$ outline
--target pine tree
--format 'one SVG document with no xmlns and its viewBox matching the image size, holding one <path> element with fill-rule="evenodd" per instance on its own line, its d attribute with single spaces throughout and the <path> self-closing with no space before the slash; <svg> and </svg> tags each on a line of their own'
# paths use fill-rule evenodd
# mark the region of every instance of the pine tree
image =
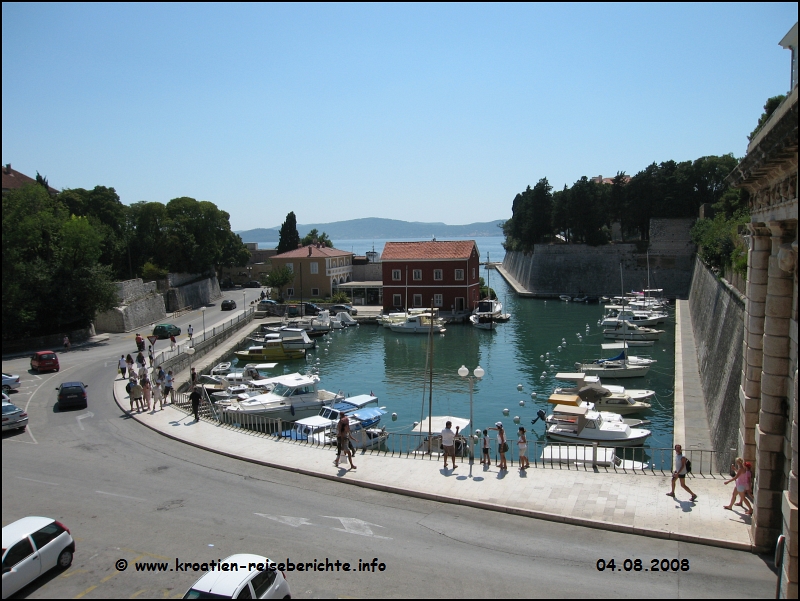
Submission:
<svg viewBox="0 0 800 601">
<path fill-rule="evenodd" d="M 281 254 L 288 251 L 296 249 L 300 244 L 300 237 L 297 228 L 296 215 L 291 211 L 287 216 L 285 221 L 280 228 L 279 236 L 279 243 L 277 248 L 278 254 Z"/>
</svg>

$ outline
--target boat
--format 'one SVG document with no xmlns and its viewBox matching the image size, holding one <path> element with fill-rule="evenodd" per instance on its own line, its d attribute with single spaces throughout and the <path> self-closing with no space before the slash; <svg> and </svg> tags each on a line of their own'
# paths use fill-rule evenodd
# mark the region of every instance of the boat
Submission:
<svg viewBox="0 0 800 601">
<path fill-rule="evenodd" d="M 469 318 L 470 323 L 475 327 L 479 329 L 488 330 L 493 331 L 497 323 L 501 323 L 501 321 L 496 317 L 489 315 L 482 315 L 472 314 Z"/>
<path fill-rule="evenodd" d="M 451 428 L 454 432 L 458 426 L 459 434 L 455 439 L 456 455 L 463 456 L 469 452 L 468 443 L 464 435 L 469 436 L 470 420 L 452 416 L 431 416 L 426 417 L 412 428 L 412 433 L 420 435 L 420 443 L 414 453 L 419 454 L 437 453 L 442 454 L 443 450 L 441 443 L 441 433 L 447 422 L 451 422 Z"/>
<path fill-rule="evenodd" d="M 565 416 L 559 422 L 549 425 L 546 431 L 547 437 L 552 440 L 582 444 L 593 443 L 606 447 L 619 447 L 642 446 L 651 433 L 650 429 L 634 428 L 620 421 L 611 421 L 605 418 L 600 412 L 592 410 L 585 406 L 556 405 L 553 412 Z"/>
<path fill-rule="evenodd" d="M 236 400 L 224 401 L 217 404 L 221 411 L 220 420 L 229 423 L 236 423 L 245 415 L 255 415 L 287 421 L 293 421 L 318 414 L 322 407 L 337 399 L 343 399 L 342 394 L 337 394 L 318 388 L 319 377 L 311 374 L 292 373 L 273 378 L 274 388 L 270 391 L 242 401 Z"/>
<path fill-rule="evenodd" d="M 635 361 L 631 360 L 627 355 L 627 342 L 622 343 L 602 344 L 603 350 L 617 349 L 621 349 L 620 354 L 614 357 L 606 359 L 599 359 L 589 363 L 576 363 L 575 368 L 586 374 L 604 377 L 610 379 L 616 379 L 636 377 L 641 377 L 647 374 L 651 365 L 657 361 L 655 360 L 637 357 Z"/>
<path fill-rule="evenodd" d="M 572 298 L 571 296 L 565 294 L 559 296 L 559 299 L 564 302 L 570 302 Z"/>
<path fill-rule="evenodd" d="M 444 333 L 446 330 L 442 324 L 438 322 L 432 313 L 426 312 L 407 316 L 403 322 L 390 324 L 390 328 L 393 332 L 419 334 L 427 334 L 432 331 L 434 333 Z"/>
<path fill-rule="evenodd" d="M 359 326 L 358 322 L 346 311 L 339 311 L 335 317 L 331 318 L 332 323 L 335 320 L 339 322 L 343 326 L 347 327 L 354 326 Z"/>
<path fill-rule="evenodd" d="M 590 409 L 606 414 L 606 418 L 610 421 L 621 421 L 635 427 L 650 422 L 641 418 L 624 418 L 625 415 L 641 412 L 651 408 L 651 404 L 640 401 L 636 401 L 626 395 L 617 395 L 589 387 L 583 387 L 577 392 L 568 392 L 554 393 L 548 398 L 548 402 L 554 405 L 585 406 Z"/>
<path fill-rule="evenodd" d="M 269 340 L 278 340 L 282 341 L 285 348 L 293 350 L 302 349 L 311 349 L 316 347 L 316 341 L 311 339 L 308 335 L 306 330 L 301 328 L 286 327 L 285 326 L 277 330 L 266 332 L 261 337 L 255 336 L 250 337 L 251 340 L 259 344 L 263 344 Z"/>
<path fill-rule="evenodd" d="M 618 305 L 608 305 L 606 314 L 600 322 L 601 327 L 613 327 L 622 321 L 628 321 L 636 325 L 645 326 L 653 326 L 664 322 L 669 316 L 666 312 L 650 311 L 641 311 L 635 310 Z"/>
<path fill-rule="evenodd" d="M 305 349 L 290 349 L 286 348 L 281 340 L 269 340 L 261 345 L 253 346 L 249 347 L 246 351 L 238 351 L 234 353 L 237 360 L 244 361 L 286 360 L 301 359 L 305 356 Z"/>
<path fill-rule="evenodd" d="M 616 326 L 612 328 L 607 328 L 603 330 L 604 337 L 616 340 L 641 341 L 657 341 L 665 331 L 646 327 L 638 326 L 627 321 L 622 322 L 618 322 Z"/>
<path fill-rule="evenodd" d="M 603 392 L 607 391 L 619 395 L 625 395 L 636 401 L 644 401 L 655 396 L 655 391 L 647 389 L 632 389 L 617 385 L 603 384 L 598 376 L 594 376 L 583 373 L 564 373 L 560 372 L 555 375 L 556 380 L 573 382 L 572 386 L 558 387 L 554 389 L 554 394 L 577 394 L 580 389 L 587 386 L 597 389 Z"/>
<path fill-rule="evenodd" d="M 222 362 L 215 366 L 209 373 L 213 376 L 220 376 L 224 375 L 228 373 L 232 370 L 231 362 Z"/>
<path fill-rule="evenodd" d="M 543 447 L 540 459 L 543 463 L 556 464 L 569 464 L 578 467 L 591 467 L 595 465 L 599 467 L 614 467 L 626 470 L 635 470 L 642 471 L 649 467 L 648 463 L 622 459 L 617 457 L 613 449 L 597 446 L 584 445 L 556 444 Z"/>
<path fill-rule="evenodd" d="M 315 440 L 320 443 L 323 438 L 315 438 L 323 435 L 337 424 L 342 414 L 350 415 L 378 402 L 378 398 L 372 395 L 359 395 L 345 399 L 336 398 L 332 403 L 321 408 L 319 414 L 297 420 L 292 427 L 283 431 L 281 436 L 297 440 Z M 383 408 L 370 408 L 370 412 L 361 415 L 369 421 L 367 427 L 375 426 L 386 412 Z"/>
<path fill-rule="evenodd" d="M 413 308 L 406 311 L 397 311 L 382 315 L 377 318 L 377 322 L 384 327 L 388 328 L 393 324 L 403 323 L 409 315 L 417 315 L 423 313 L 430 312 L 430 309 L 426 308 Z M 438 312 L 438 308 L 434 312 L 437 319 L 439 319 Z"/>
</svg>

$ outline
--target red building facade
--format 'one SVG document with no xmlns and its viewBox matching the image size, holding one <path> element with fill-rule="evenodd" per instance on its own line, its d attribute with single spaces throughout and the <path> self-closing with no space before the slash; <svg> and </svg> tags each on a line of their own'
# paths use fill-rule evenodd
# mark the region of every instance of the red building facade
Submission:
<svg viewBox="0 0 800 601">
<path fill-rule="evenodd" d="M 383 307 L 387 311 L 399 308 L 428 307 L 432 305 L 446 311 L 457 311 L 472 310 L 478 301 L 480 292 L 479 279 L 479 252 L 475 241 L 387 242 L 382 253 Z"/>
</svg>

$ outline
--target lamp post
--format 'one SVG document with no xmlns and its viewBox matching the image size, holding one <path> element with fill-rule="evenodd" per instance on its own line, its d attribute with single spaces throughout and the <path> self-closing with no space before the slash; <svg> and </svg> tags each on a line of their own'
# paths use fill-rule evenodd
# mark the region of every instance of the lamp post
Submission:
<svg viewBox="0 0 800 601">
<path fill-rule="evenodd" d="M 469 371 L 463 364 L 458 370 L 458 375 L 469 380 L 470 402 L 470 428 L 474 428 L 473 417 L 473 394 L 474 382 L 481 379 L 485 374 L 484 369 L 479 366 L 476 367 L 473 372 L 474 376 L 469 376 Z M 470 470 L 469 474 L 471 478 L 474 461 L 474 434 L 471 430 L 469 434 L 470 450 Z"/>
<path fill-rule="evenodd" d="M 195 353 L 195 348 L 191 346 L 189 347 L 188 347 L 186 352 L 189 356 L 190 366 L 189 364 L 190 370 L 190 376 L 189 374 L 190 382 L 190 389 L 192 388 L 191 384 L 192 384 L 191 376 L 192 362 L 192 357 Z"/>
<path fill-rule="evenodd" d="M 203 341 L 205 341 L 205 320 L 204 322 L 206 308 L 204 305 L 201 309 L 203 321 Z"/>
</svg>

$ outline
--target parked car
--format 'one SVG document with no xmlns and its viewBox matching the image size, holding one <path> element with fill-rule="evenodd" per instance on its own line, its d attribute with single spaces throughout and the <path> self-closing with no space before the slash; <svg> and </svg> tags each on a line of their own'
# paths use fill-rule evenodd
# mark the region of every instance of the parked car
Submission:
<svg viewBox="0 0 800 601">
<path fill-rule="evenodd" d="M 237 570 L 207 572 L 184 595 L 183 599 L 207 599 L 211 598 L 220 599 L 227 598 L 234 599 L 238 598 L 271 599 L 287 599 L 291 598 L 290 588 L 283 572 L 276 569 L 268 569 L 272 562 L 267 557 L 251 554 L 236 554 L 222 560 L 222 564 L 237 564 Z M 263 569 L 254 569 L 249 566 L 255 566 Z"/>
<path fill-rule="evenodd" d="M 2 389 L 5 393 L 13 389 L 16 389 L 20 387 L 20 382 L 19 375 L 8 374 L 3 372 L 2 375 Z"/>
<path fill-rule="evenodd" d="M 175 325 L 169 324 L 159 324 L 154 327 L 153 331 L 153 335 L 158 337 L 158 339 L 168 339 L 170 335 L 179 336 L 181 333 L 181 329 Z"/>
<path fill-rule="evenodd" d="M 35 353 L 31 359 L 30 364 L 31 369 L 40 373 L 43 371 L 54 371 L 58 372 L 60 368 L 59 361 L 56 353 L 50 350 L 40 351 Z"/>
<path fill-rule="evenodd" d="M 261 288 L 262 284 L 258 281 L 249 281 L 244 284 L 243 287 L 248 288 Z"/>
<path fill-rule="evenodd" d="M 43 574 L 54 568 L 66 569 L 71 565 L 75 550 L 75 543 L 68 528 L 59 522 L 50 518 L 33 516 L 20 519 L 2 528 L 2 596 L 6 599 Z"/>
<path fill-rule="evenodd" d="M 88 399 L 86 391 L 87 385 L 80 382 L 65 382 L 55 389 L 58 393 L 58 397 L 59 411 L 76 405 L 80 408 L 84 408 L 88 407 Z"/>
<path fill-rule="evenodd" d="M 357 310 L 350 305 L 344 304 L 333 305 L 333 306 L 329 308 L 330 314 L 333 316 L 341 312 L 346 312 L 352 315 L 357 315 Z"/>
<path fill-rule="evenodd" d="M 237 306 L 235 301 L 230 299 L 227 299 L 222 301 L 221 306 L 221 310 L 225 311 L 230 310 L 234 310 Z"/>
<path fill-rule="evenodd" d="M 18 407 L 4 398 L 2 405 L 2 430 L 18 429 L 23 430 L 27 427 L 28 421 L 28 414 Z"/>
<path fill-rule="evenodd" d="M 303 302 L 304 311 L 305 315 L 318 315 L 322 308 L 315 304 L 310 302 Z"/>
</svg>

